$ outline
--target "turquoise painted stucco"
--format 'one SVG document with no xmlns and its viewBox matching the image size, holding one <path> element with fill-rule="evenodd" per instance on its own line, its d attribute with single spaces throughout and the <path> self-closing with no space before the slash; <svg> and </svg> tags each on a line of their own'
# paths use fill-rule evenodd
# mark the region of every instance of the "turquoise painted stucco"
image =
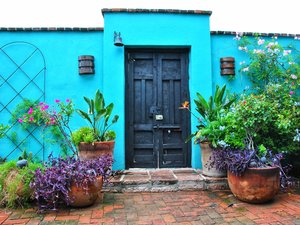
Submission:
<svg viewBox="0 0 300 225">
<path fill-rule="evenodd" d="M 103 32 L 0 32 L 0 47 L 12 42 L 27 42 L 37 47 L 42 53 L 44 57 L 46 66 L 45 89 L 45 102 L 50 105 L 54 105 L 56 98 L 63 101 L 68 98 L 73 100 L 76 108 L 88 109 L 83 99 L 83 96 L 94 96 L 96 89 L 102 89 L 103 55 Z M 80 76 L 78 72 L 78 55 L 95 55 L 95 74 Z M 74 114 L 74 118 L 71 122 L 71 126 L 74 130 L 87 123 L 83 119 Z M 22 52 L 18 52 L 18 47 L 9 46 L 3 50 L 8 51 L 14 58 L 19 56 L 28 57 Z M 59 146 L 46 145 L 45 157 L 52 151 L 57 155 L 60 153 Z M 5 90 L 2 86 L 0 95 L 2 99 L 9 99 L 12 95 L 9 86 Z M 27 72 L 32 73 L 36 70 L 35 68 L 41 65 L 31 64 L 29 59 L 25 66 L 27 66 Z M 7 140 L 2 139 L 0 143 L 4 142 L 5 153 L 0 153 L 0 157 L 10 151 L 11 146 Z M 5 63 L 0 65 L 1 73 L 11 72 Z M 38 97 L 32 89 L 32 93 L 26 93 L 26 97 L 30 99 L 35 99 Z M 24 76 L 20 73 L 20 79 L 14 81 L 17 86 L 17 82 L 23 83 L 27 81 Z M 8 124 L 9 118 L 2 117 L 0 123 Z M 20 152 L 16 151 L 8 158 L 15 158 L 19 156 Z M 29 152 L 35 146 L 30 145 L 26 147 Z M 43 61 L 39 60 L 34 62 L 39 64 Z M 0 115 L 7 115 L 4 111 Z M 12 105 L 8 109 L 13 110 Z M 18 136 L 22 135 L 18 130 Z M 41 158 L 40 154 L 37 155 Z M 20 58 L 20 63 L 22 62 Z"/>
<path fill-rule="evenodd" d="M 235 35 L 224 35 L 213 34 L 211 37 L 211 52 L 212 68 L 212 72 L 213 92 L 216 85 L 217 84 L 221 86 L 226 84 L 228 88 L 231 92 L 240 93 L 247 88 L 250 84 L 248 79 L 246 75 L 239 72 L 240 64 L 243 61 L 249 61 L 246 54 L 238 49 L 238 42 L 236 39 Z M 229 79 L 229 76 L 220 76 L 220 58 L 224 57 L 235 57 L 235 74 L 236 74 L 234 79 Z M 300 41 L 296 39 L 292 36 L 289 37 L 285 36 L 278 36 L 276 40 L 281 46 L 286 47 L 290 45 L 296 47 L 298 50 L 300 46 Z M 263 36 L 262 38 L 268 41 L 272 41 L 272 36 Z M 248 36 L 249 39 L 254 39 L 254 36 Z"/>
<path fill-rule="evenodd" d="M 28 42 L 39 48 L 43 55 L 46 63 L 45 102 L 52 104 L 57 99 L 64 100 L 68 98 L 74 100 L 75 108 L 88 109 L 83 96 L 93 97 L 98 88 L 104 93 L 106 103 L 115 103 L 114 113 L 120 116 L 119 120 L 112 128 L 116 131 L 117 135 L 114 157 L 114 169 L 125 169 L 125 163 L 125 52 L 125 48 L 189 48 L 189 88 L 191 104 L 191 108 L 196 114 L 193 100 L 198 91 L 208 98 L 213 92 L 216 84 L 222 85 L 226 83 L 230 91 L 241 92 L 248 84 L 247 79 L 238 74 L 239 62 L 246 59 L 244 53 L 238 50 L 234 35 L 223 35 L 215 34 L 211 35 L 209 18 L 209 14 L 188 14 L 154 13 L 105 12 L 104 17 L 104 31 L 98 30 L 89 32 L 73 31 L 24 31 L 16 32 L 0 31 L 0 47 L 8 43 L 18 41 Z M 93 55 L 95 59 L 95 75 L 78 75 L 78 59 L 79 55 Z M 220 75 L 220 57 L 235 57 L 236 67 L 236 79 L 229 82 L 228 77 Z M 193 168 L 201 168 L 200 156 L 201 152 L 199 146 L 192 143 L 191 163 Z M 121 32 L 125 47 L 117 47 L 113 45 L 114 31 Z M 74 130 L 85 124 L 83 120 L 75 114 L 70 126 Z M 295 42 L 292 37 L 279 37 L 278 42 L 287 44 L 293 42 L 300 48 L 300 41 Z M 48 146 L 46 155 L 53 151 L 59 155 L 59 147 Z M 191 116 L 191 128 L 194 133 L 197 123 L 197 119 Z M 0 94 L 1 98 L 9 98 L 9 88 L 7 92 L 2 88 Z M 0 123 L 8 123 L 8 118 L 0 117 Z M 0 140 L 4 150 L 8 141 Z M 2 64 L 0 68 L 0 73 L 8 69 Z M 20 152 L 16 152 L 9 157 L 17 157 Z M 13 54 L 19 55 L 17 48 Z M 1 157 L 4 152 L 0 152 Z"/>
<path fill-rule="evenodd" d="M 105 13 L 104 16 L 104 44 L 103 75 L 103 90 L 107 99 L 116 103 L 116 110 L 120 116 L 119 122 L 115 125 L 115 129 L 121 134 L 117 135 L 115 157 L 116 161 L 115 163 L 118 168 L 125 168 L 125 138 L 124 140 L 125 124 L 124 112 L 125 108 L 125 79 L 124 50 L 128 47 L 138 47 L 142 48 L 157 47 L 165 48 L 176 47 L 190 47 L 189 70 L 189 85 L 192 100 L 195 96 L 196 91 L 201 91 L 207 96 L 211 94 L 211 87 L 212 83 L 211 74 L 211 57 L 209 23 L 209 16 L 205 15 L 158 14 L 152 13 L 148 14 L 140 13 Z M 200 167 L 200 156 L 199 145 L 192 145 L 192 167 Z M 112 44 L 114 31 L 121 32 L 125 46 L 124 48 L 116 47 Z M 192 118 L 192 124 L 196 123 L 195 118 Z M 192 126 L 193 130 L 195 126 Z"/>
</svg>

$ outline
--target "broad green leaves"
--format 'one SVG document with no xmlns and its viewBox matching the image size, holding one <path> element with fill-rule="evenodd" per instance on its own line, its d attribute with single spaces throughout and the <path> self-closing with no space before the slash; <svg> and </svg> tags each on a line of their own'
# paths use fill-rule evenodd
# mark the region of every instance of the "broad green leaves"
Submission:
<svg viewBox="0 0 300 225">
<path fill-rule="evenodd" d="M 107 129 L 113 124 L 117 122 L 119 117 L 116 114 L 113 118 L 109 124 L 109 121 L 111 117 L 114 106 L 113 102 L 106 106 L 105 105 L 104 97 L 102 93 L 98 90 L 97 91 L 94 98 L 95 99 L 89 99 L 88 97 L 84 97 L 85 102 L 88 104 L 88 113 L 87 113 L 82 110 L 78 109 L 76 110 L 79 115 L 83 118 L 88 121 L 88 122 L 91 126 L 93 128 L 95 139 L 99 141 L 107 141 L 112 139 L 110 138 L 115 138 L 115 135 L 107 135 L 106 132 L 113 133 Z"/>
</svg>

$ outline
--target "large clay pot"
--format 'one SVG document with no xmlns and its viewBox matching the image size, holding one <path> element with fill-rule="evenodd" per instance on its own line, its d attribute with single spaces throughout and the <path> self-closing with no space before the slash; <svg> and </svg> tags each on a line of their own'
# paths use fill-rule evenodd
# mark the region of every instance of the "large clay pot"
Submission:
<svg viewBox="0 0 300 225">
<path fill-rule="evenodd" d="M 211 147 L 209 142 L 200 142 L 201 151 L 201 155 L 202 169 L 203 175 L 211 177 L 226 177 L 226 171 L 220 171 L 218 170 L 214 167 L 209 167 L 211 161 L 211 157 L 213 152 L 213 150 Z"/>
<path fill-rule="evenodd" d="M 112 156 L 113 158 L 113 153 L 115 142 L 116 141 L 107 141 L 105 142 L 96 142 L 90 143 L 80 142 L 78 147 L 78 151 L 79 159 L 84 161 L 86 160 L 95 159 L 103 155 L 108 154 Z"/>
<path fill-rule="evenodd" d="M 99 176 L 95 182 L 90 184 L 89 184 L 87 189 L 83 189 L 82 187 L 78 186 L 75 184 L 72 185 L 69 192 L 69 196 L 71 200 L 70 205 L 70 206 L 75 207 L 86 207 L 94 204 L 98 197 L 102 189 L 103 181 L 103 180 L 102 176 Z"/>
<path fill-rule="evenodd" d="M 278 167 L 270 167 L 266 168 L 248 168 L 241 176 L 237 176 L 232 173 L 228 171 L 227 175 L 229 187 L 233 194 L 239 199 L 246 202 L 251 203 L 262 203 L 270 200 L 274 198 L 274 197 L 278 192 L 280 188 L 280 172 Z"/>
</svg>

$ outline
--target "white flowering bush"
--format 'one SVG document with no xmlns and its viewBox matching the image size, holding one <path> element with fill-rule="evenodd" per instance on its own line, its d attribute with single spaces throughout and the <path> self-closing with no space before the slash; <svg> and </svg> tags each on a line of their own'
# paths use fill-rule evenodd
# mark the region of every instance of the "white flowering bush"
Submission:
<svg viewBox="0 0 300 225">
<path fill-rule="evenodd" d="M 238 49 L 243 52 L 248 56 L 248 60 L 240 62 L 240 75 L 249 77 L 253 85 L 250 93 L 244 94 L 242 98 L 237 104 L 243 107 L 239 107 L 247 112 L 245 118 L 241 121 L 243 125 L 251 122 L 253 124 L 252 137 L 251 137 L 256 144 L 262 144 L 269 148 L 280 152 L 287 151 L 300 151 L 299 141 L 300 117 L 300 51 L 292 45 L 284 46 L 280 44 L 280 40 L 276 37 L 267 39 L 257 36 L 251 38 L 238 34 L 235 38 L 238 44 Z M 260 105 L 254 102 L 259 99 L 264 101 L 259 101 Z M 298 41 L 297 36 L 294 41 Z M 239 115 L 243 114 L 239 111 Z"/>
</svg>

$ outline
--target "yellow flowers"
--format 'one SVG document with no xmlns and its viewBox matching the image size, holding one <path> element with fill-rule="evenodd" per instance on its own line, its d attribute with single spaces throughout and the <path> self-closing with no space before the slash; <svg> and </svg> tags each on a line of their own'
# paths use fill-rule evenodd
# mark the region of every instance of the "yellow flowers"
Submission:
<svg viewBox="0 0 300 225">
<path fill-rule="evenodd" d="M 178 108 L 180 109 L 189 109 L 189 103 L 190 102 L 186 101 L 180 105 L 182 106 L 180 107 Z"/>
</svg>

